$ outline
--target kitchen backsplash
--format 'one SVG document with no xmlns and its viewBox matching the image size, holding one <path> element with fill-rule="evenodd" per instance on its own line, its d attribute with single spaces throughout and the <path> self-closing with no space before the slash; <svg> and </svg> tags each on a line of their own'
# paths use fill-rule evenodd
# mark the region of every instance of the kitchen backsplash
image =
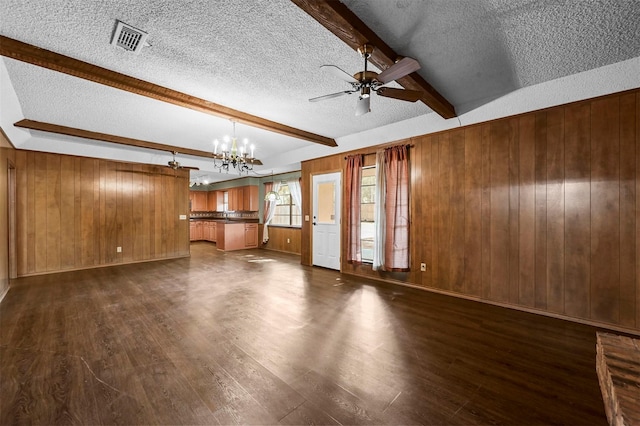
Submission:
<svg viewBox="0 0 640 426">
<path fill-rule="evenodd" d="M 190 218 L 195 219 L 211 218 L 214 219 L 232 219 L 236 220 L 241 219 L 259 219 L 259 212 L 192 212 L 190 214 Z"/>
</svg>

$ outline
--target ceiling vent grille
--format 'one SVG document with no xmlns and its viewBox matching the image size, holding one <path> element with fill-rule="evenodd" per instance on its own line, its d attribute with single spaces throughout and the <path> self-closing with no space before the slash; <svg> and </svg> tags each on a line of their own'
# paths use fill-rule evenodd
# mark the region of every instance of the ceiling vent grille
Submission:
<svg viewBox="0 0 640 426">
<path fill-rule="evenodd" d="M 116 19 L 116 25 L 111 42 L 111 44 L 122 48 L 128 51 L 131 51 L 138 54 L 146 44 L 147 33 L 141 30 L 135 28 Z"/>
</svg>

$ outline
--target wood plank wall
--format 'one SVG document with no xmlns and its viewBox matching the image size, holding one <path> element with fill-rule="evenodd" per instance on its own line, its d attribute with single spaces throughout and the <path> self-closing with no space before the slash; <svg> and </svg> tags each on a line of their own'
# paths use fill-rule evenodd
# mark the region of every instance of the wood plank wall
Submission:
<svg viewBox="0 0 640 426">
<path fill-rule="evenodd" d="M 9 252 L 8 199 L 9 188 L 8 183 L 8 170 L 10 164 L 15 164 L 15 150 L 6 136 L 5 132 L 0 129 L 0 163 L 1 167 L 0 172 L 0 263 L 0 301 L 9 288 Z"/>
<path fill-rule="evenodd" d="M 605 324 L 636 331 L 640 330 L 640 90 L 634 90 L 411 139 L 411 273 L 388 275 L 373 272 L 369 266 L 355 266 L 342 262 L 342 272 L 404 282 L 445 292 L 580 320 Z M 308 185 L 304 211 L 310 211 L 309 173 L 345 166 L 342 154 L 302 163 L 303 181 Z M 302 263 L 310 264 L 311 234 L 309 228 L 302 236 Z M 427 263 L 427 272 L 420 272 L 420 262 Z"/>
<path fill-rule="evenodd" d="M 301 228 L 295 228 L 271 226 L 268 227 L 269 235 L 269 240 L 266 244 L 262 244 L 263 229 L 264 225 L 260 223 L 259 228 L 259 247 L 264 249 L 296 254 L 301 254 Z"/>
<path fill-rule="evenodd" d="M 163 167 L 19 150 L 16 154 L 17 184 L 17 267 L 19 276 L 87 268 L 108 265 L 185 256 L 189 256 L 189 220 L 179 220 L 180 213 L 188 216 L 188 171 L 174 171 Z M 122 252 L 117 252 L 116 247 L 122 247 Z"/>
</svg>

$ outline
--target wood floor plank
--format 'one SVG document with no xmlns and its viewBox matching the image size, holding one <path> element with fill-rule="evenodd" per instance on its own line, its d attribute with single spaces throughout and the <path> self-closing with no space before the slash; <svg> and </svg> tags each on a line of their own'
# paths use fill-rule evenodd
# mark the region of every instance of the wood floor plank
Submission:
<svg viewBox="0 0 640 426">
<path fill-rule="evenodd" d="M 330 379 L 313 371 L 309 372 L 296 381 L 293 385 L 296 389 L 308 399 L 314 401 L 322 410 L 332 413 L 332 416 L 342 424 L 356 425 L 361 424 L 371 424 L 380 423 L 371 409 L 368 409 L 366 402 L 362 400 Z"/>
<path fill-rule="evenodd" d="M 273 417 L 256 401 L 252 398 L 248 396 L 226 405 L 214 413 L 215 418 L 220 425 L 272 425 L 277 423 L 277 419 Z"/>
<path fill-rule="evenodd" d="M 338 421 L 333 418 L 328 414 L 308 402 L 306 402 L 298 407 L 284 418 L 279 421 L 279 424 L 286 425 L 339 425 Z"/>
<path fill-rule="evenodd" d="M 178 424 L 215 424 L 215 416 L 191 386 L 189 381 L 182 375 L 181 370 L 176 368 L 173 363 L 158 363 L 135 369 L 135 373 L 144 389 L 155 415 L 159 418 L 161 423 Z"/>
<path fill-rule="evenodd" d="M 11 364 L 11 369 L 2 375 L 2 384 L 0 388 L 0 424 L 97 424 L 102 423 L 91 387 L 84 385 L 92 379 L 79 358 L 66 354 L 48 352 L 30 349 L 18 349 L 0 348 L 0 357 L 3 363 Z"/>
<path fill-rule="evenodd" d="M 16 279 L 0 305 L 0 423 L 7 424 L 393 424 L 605 424 L 606 419 L 595 372 L 595 336 L 596 328 L 414 289 L 342 275 L 338 272 L 299 265 L 299 256 L 260 250 L 224 253 L 208 242 L 191 245 L 191 257 Z"/>
</svg>

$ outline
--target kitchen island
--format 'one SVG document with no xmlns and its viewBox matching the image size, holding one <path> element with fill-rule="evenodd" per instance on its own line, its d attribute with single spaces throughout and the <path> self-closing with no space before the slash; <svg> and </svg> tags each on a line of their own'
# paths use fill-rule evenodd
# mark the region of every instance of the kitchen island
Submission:
<svg viewBox="0 0 640 426">
<path fill-rule="evenodd" d="M 206 218 L 192 218 L 190 221 L 190 241 L 207 241 L 216 243 L 217 248 L 225 251 L 245 249 L 258 247 L 258 225 L 257 220 L 252 220 L 248 219 L 242 220 L 216 219 Z"/>
<path fill-rule="evenodd" d="M 217 222 L 217 237 L 216 244 L 218 249 L 227 251 L 254 248 L 258 247 L 258 223 L 239 222 L 228 222 Z"/>
</svg>

